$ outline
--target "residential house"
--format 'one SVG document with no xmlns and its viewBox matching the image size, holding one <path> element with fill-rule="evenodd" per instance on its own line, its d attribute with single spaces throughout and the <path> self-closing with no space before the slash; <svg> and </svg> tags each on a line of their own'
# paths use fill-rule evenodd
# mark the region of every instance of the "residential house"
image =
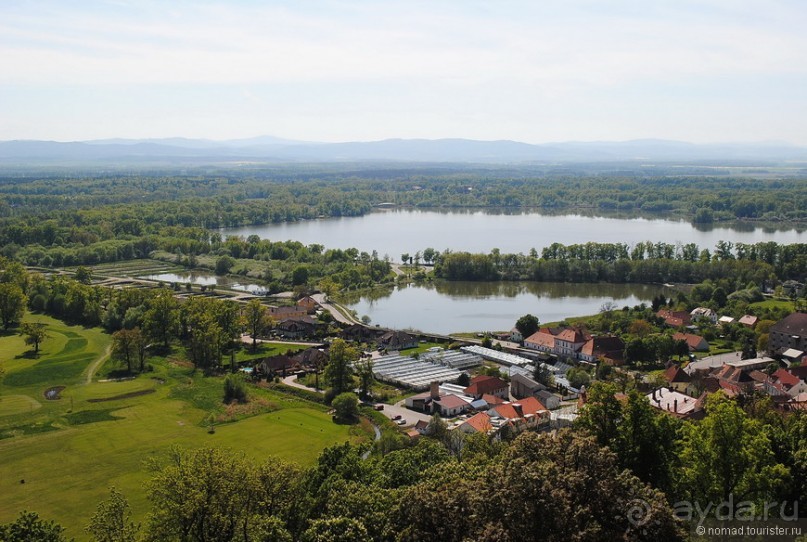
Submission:
<svg viewBox="0 0 807 542">
<path fill-rule="evenodd" d="M 285 319 L 276 325 L 276 329 L 279 334 L 286 337 L 295 338 L 308 337 L 315 336 L 319 330 L 324 326 L 324 324 L 306 315 L 303 316 Z"/>
<path fill-rule="evenodd" d="M 611 365 L 622 365 L 624 362 L 624 357 L 625 343 L 621 338 L 613 336 L 598 336 L 591 338 L 583 345 L 578 353 L 577 358 L 582 361 L 590 363 L 596 363 L 601 359 Z"/>
<path fill-rule="evenodd" d="M 262 359 L 256 363 L 256 369 L 258 373 L 265 377 L 270 378 L 277 376 L 285 377 L 290 374 L 300 369 L 299 363 L 291 357 L 284 355 L 277 355 Z"/>
<path fill-rule="evenodd" d="M 772 326 L 769 331 L 769 336 L 768 351 L 772 354 L 778 354 L 790 348 L 803 351 L 807 351 L 807 313 L 792 313 Z"/>
<path fill-rule="evenodd" d="M 422 435 L 430 433 L 429 432 L 429 428 L 430 422 L 429 422 L 422 420 L 418 420 L 415 425 L 414 428 L 416 430 Z"/>
<path fill-rule="evenodd" d="M 377 328 L 373 328 L 360 324 L 352 324 L 343 329 L 340 334 L 340 337 L 347 341 L 359 342 L 363 342 L 367 343 L 376 341 L 377 338 L 385 332 Z"/>
<path fill-rule="evenodd" d="M 718 315 L 712 309 L 704 307 L 697 307 L 691 311 L 690 316 L 691 323 L 695 323 L 702 320 L 705 320 L 712 324 L 716 324 L 718 319 Z"/>
<path fill-rule="evenodd" d="M 718 323 L 722 325 L 727 325 L 732 323 L 736 320 L 733 317 L 729 316 L 722 316 L 718 319 Z"/>
<path fill-rule="evenodd" d="M 691 377 L 680 367 L 677 365 L 671 365 L 664 373 L 664 377 L 668 384 L 669 388 L 677 392 L 686 393 L 692 381 Z"/>
<path fill-rule="evenodd" d="M 709 344 L 703 337 L 693 334 L 679 332 L 672 335 L 673 340 L 676 341 L 684 340 L 687 344 L 690 351 L 709 351 Z"/>
<path fill-rule="evenodd" d="M 703 409 L 704 396 L 698 399 L 693 398 L 679 392 L 666 388 L 659 388 L 646 396 L 652 406 L 663 411 L 682 419 L 697 419 L 702 418 L 704 414 Z"/>
<path fill-rule="evenodd" d="M 561 331 L 556 328 L 548 328 L 541 328 L 536 332 L 524 340 L 524 347 L 548 353 L 555 353 L 555 335 Z"/>
<path fill-rule="evenodd" d="M 488 408 L 494 407 L 498 405 L 503 404 L 507 402 L 506 400 L 500 397 L 489 394 L 482 394 L 482 400 L 484 400 L 488 406 Z"/>
<path fill-rule="evenodd" d="M 470 409 L 470 403 L 465 400 L 461 397 L 457 395 L 450 394 L 441 396 L 438 400 L 433 400 L 433 409 L 436 409 L 442 417 L 454 417 Z"/>
<path fill-rule="evenodd" d="M 765 391 L 771 395 L 775 396 L 780 395 L 790 398 L 798 396 L 799 394 L 807 392 L 807 383 L 798 377 L 784 369 L 780 368 L 771 375 L 765 383 Z"/>
<path fill-rule="evenodd" d="M 721 390 L 729 396 L 733 397 L 738 395 L 751 393 L 757 390 L 762 390 L 761 383 L 750 375 L 752 369 L 745 370 L 741 367 L 733 365 L 725 364 L 724 366 L 714 371 L 710 376 L 717 381 Z"/>
<path fill-rule="evenodd" d="M 304 296 L 296 301 L 296 306 L 301 309 L 306 311 L 307 314 L 312 314 L 317 310 L 318 304 L 315 299 L 310 296 Z"/>
<path fill-rule="evenodd" d="M 322 348 L 312 347 L 304 350 L 293 355 L 292 358 L 302 367 L 308 370 L 322 368 L 328 363 L 329 359 L 327 351 Z"/>
<path fill-rule="evenodd" d="M 520 343 L 524 340 L 524 338 L 521 333 L 517 328 L 514 328 L 510 330 L 509 337 L 508 337 L 510 341 Z"/>
<path fill-rule="evenodd" d="M 488 394 L 505 399 L 509 398 L 509 386 L 507 382 L 497 377 L 491 376 L 481 375 L 472 378 L 469 386 L 464 391 L 465 395 L 471 396 L 475 399 L 481 399 L 483 395 Z"/>
<path fill-rule="evenodd" d="M 550 416 L 549 410 L 534 397 L 528 397 L 517 402 L 507 403 L 498 406 L 489 410 L 488 413 L 493 420 L 497 419 L 506 421 L 515 432 L 520 432 L 526 429 L 537 428 L 542 425 L 549 422 Z"/>
<path fill-rule="evenodd" d="M 491 423 L 491 418 L 486 412 L 479 412 L 460 425 L 457 429 L 468 434 L 480 433 L 487 434 L 495 429 Z"/>
<path fill-rule="evenodd" d="M 381 336 L 378 340 L 379 347 L 381 347 L 389 351 L 397 351 L 417 347 L 418 343 L 417 339 L 405 332 L 401 331 L 388 331 Z"/>
<path fill-rule="evenodd" d="M 577 358 L 578 353 L 582 347 L 591 337 L 578 328 L 568 328 L 559 333 L 555 338 L 555 349 L 554 353 L 559 356 L 573 358 Z"/>
<path fill-rule="evenodd" d="M 753 328 L 755 327 L 759 320 L 759 318 L 755 316 L 746 314 L 739 319 L 738 323 L 746 327 Z"/>
<path fill-rule="evenodd" d="M 664 320 L 666 325 L 673 327 L 685 327 L 691 325 L 691 316 L 689 312 L 685 311 L 674 311 L 666 309 L 661 309 L 655 314 Z"/>
</svg>

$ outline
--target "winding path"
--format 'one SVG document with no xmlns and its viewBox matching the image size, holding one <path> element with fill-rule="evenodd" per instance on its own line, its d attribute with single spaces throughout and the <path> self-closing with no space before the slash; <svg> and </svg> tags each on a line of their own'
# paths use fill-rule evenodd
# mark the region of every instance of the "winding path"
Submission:
<svg viewBox="0 0 807 542">
<path fill-rule="evenodd" d="M 95 373 L 100 366 L 110 357 L 112 348 L 111 342 L 99 356 L 89 367 L 87 372 L 87 376 L 85 381 L 85 385 L 88 385 L 92 383 L 92 379 Z"/>
</svg>

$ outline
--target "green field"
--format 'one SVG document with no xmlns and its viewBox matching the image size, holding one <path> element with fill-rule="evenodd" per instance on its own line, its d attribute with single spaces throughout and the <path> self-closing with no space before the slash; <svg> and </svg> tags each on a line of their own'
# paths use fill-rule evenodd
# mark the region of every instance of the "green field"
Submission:
<svg viewBox="0 0 807 542">
<path fill-rule="evenodd" d="M 68 534 L 80 540 L 86 538 L 82 530 L 100 500 L 106 498 L 109 486 L 118 486 L 130 500 L 137 520 L 143 520 L 149 508 L 142 487 L 150 475 L 146 465 L 150 458 L 161 457 L 171 445 L 194 447 L 213 445 L 242 451 L 257 461 L 277 457 L 311 466 L 324 447 L 341 441 L 367 438 L 348 426 L 334 424 L 323 406 L 275 391 L 250 387 L 253 409 L 231 412 L 221 404 L 222 379 L 202 376 L 168 358 L 153 358 L 154 371 L 124 382 L 104 382 L 89 375 L 92 369 L 101 376 L 108 371 L 107 354 L 111 339 L 99 330 L 70 326 L 56 320 L 40 316 L 30 318 L 47 323 L 50 337 L 42 344 L 40 357 L 34 359 L 18 335 L 0 336 L 0 363 L 6 374 L 0 388 L 0 522 L 11 521 L 23 509 L 37 511 L 43 517 L 56 520 L 68 529 Z M 53 386 L 65 386 L 57 400 L 46 400 L 44 391 Z M 213 433 L 207 431 L 211 417 L 228 422 L 217 424 Z"/>
</svg>

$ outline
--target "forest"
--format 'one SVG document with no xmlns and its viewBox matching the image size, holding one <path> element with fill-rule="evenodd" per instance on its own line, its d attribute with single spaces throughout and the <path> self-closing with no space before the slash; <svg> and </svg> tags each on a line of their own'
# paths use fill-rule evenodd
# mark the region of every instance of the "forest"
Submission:
<svg viewBox="0 0 807 542">
<path fill-rule="evenodd" d="M 318 166 L 301 166 L 291 169 L 214 171 L 207 175 L 141 171 L 125 175 L 33 174 L 0 177 L 0 254 L 30 266 L 70 267 L 156 256 L 191 267 L 197 266 L 264 279 L 272 292 L 295 286 L 294 274 L 307 274 L 313 284 L 328 275 L 345 288 L 364 287 L 391 279 L 387 262 L 379 261 L 377 255 L 276 240 L 224 239 L 215 228 L 326 217 L 363 215 L 381 203 L 424 208 L 488 208 L 558 212 L 585 209 L 593 213 L 649 214 L 682 217 L 695 223 L 740 219 L 799 223 L 807 217 L 807 183 L 797 179 L 761 179 L 710 177 L 626 177 L 530 176 L 528 170 L 453 170 L 432 172 L 416 169 L 373 170 Z M 500 255 L 434 254 L 429 263 L 436 263 L 437 277 L 474 280 L 515 279 L 582 282 L 698 282 L 732 275 L 759 282 L 769 278 L 769 264 L 778 279 L 794 278 L 805 267 L 803 247 L 766 244 L 708 247 L 665 245 L 649 241 L 636 247 L 598 244 L 547 247 L 540 255 Z"/>
</svg>

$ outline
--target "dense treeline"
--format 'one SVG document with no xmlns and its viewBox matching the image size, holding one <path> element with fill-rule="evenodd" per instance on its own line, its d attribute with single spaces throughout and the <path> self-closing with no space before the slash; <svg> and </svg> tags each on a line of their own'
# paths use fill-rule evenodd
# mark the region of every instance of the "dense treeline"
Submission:
<svg viewBox="0 0 807 542">
<path fill-rule="evenodd" d="M 426 176 L 422 172 L 375 172 L 378 178 L 351 177 L 349 173 L 300 174 L 286 171 L 234 172 L 209 175 L 140 175 L 67 178 L 0 178 L 0 243 L 4 254 L 37 265 L 72 265 L 141 257 L 155 249 L 174 251 L 180 244 L 184 250 L 202 254 L 215 244 L 211 228 L 314 218 L 320 216 L 354 216 L 368 213 L 375 204 L 388 203 L 426 208 L 492 207 L 510 209 L 539 209 L 557 211 L 585 208 L 600 212 L 620 211 L 633 214 L 668 212 L 700 223 L 735 218 L 798 221 L 807 219 L 807 184 L 800 180 L 769 180 L 662 177 L 646 179 L 557 177 L 537 178 L 513 171 L 459 172 Z"/>
<path fill-rule="evenodd" d="M 568 246 L 556 243 L 544 248 L 540 256 L 534 250 L 530 255 L 518 254 L 501 254 L 495 250 L 488 254 L 472 254 L 465 252 L 447 252 L 435 257 L 435 275 L 450 280 L 527 280 L 565 282 L 597 282 L 626 283 L 673 282 L 698 283 L 708 280 L 731 279 L 741 284 L 752 282 L 760 286 L 789 279 L 801 280 L 807 265 L 807 244 L 793 244 L 785 245 L 772 242 L 749 244 L 719 241 L 713 252 L 691 243 L 685 245 L 645 242 L 632 247 L 622 243 L 588 243 Z"/>
</svg>

